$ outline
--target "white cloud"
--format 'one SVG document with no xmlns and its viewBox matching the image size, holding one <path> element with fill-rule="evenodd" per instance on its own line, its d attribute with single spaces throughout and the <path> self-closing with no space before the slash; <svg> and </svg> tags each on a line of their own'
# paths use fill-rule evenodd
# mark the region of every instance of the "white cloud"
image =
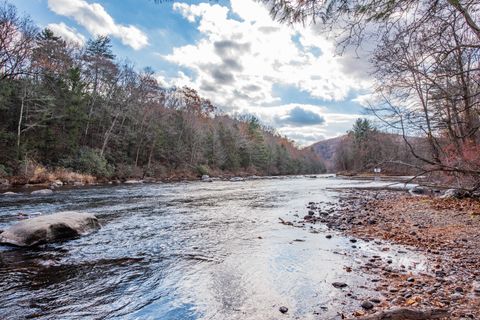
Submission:
<svg viewBox="0 0 480 320">
<path fill-rule="evenodd" d="M 350 91 L 362 89 L 368 86 L 367 82 L 344 72 L 341 59 L 334 56 L 334 46 L 313 29 L 296 30 L 290 27 L 272 21 L 265 7 L 251 0 L 231 0 L 232 12 L 238 15 L 243 21 L 236 20 L 228 16 L 229 9 L 220 5 L 204 3 L 197 5 L 190 5 L 183 3 L 175 3 L 173 8 L 190 21 L 198 23 L 198 30 L 204 35 L 197 43 L 174 48 L 170 55 L 165 56 L 166 60 L 193 71 L 196 77 L 192 80 L 201 93 L 211 97 L 216 102 L 229 108 L 246 107 L 253 104 L 260 106 L 279 103 L 278 97 L 273 96 L 272 88 L 273 84 L 290 85 L 308 93 L 315 98 L 338 101 L 345 99 Z M 318 48 L 323 54 L 317 56 L 313 52 L 312 48 Z M 294 37 L 299 37 L 297 42 Z"/>
<path fill-rule="evenodd" d="M 64 23 L 62 22 L 57 24 L 55 23 L 48 24 L 47 27 L 49 29 L 56 35 L 62 37 L 65 41 L 77 44 L 81 46 L 85 44 L 85 37 L 74 28 L 68 26 Z"/>
<path fill-rule="evenodd" d="M 148 36 L 136 27 L 131 25 L 123 25 L 115 23 L 114 19 L 112 18 L 100 4 L 96 3 L 91 4 L 83 0 L 48 0 L 49 9 L 60 15 L 67 16 L 74 19 L 78 23 L 87 29 L 92 35 L 106 35 L 118 38 L 122 43 L 131 47 L 136 50 L 143 48 L 148 45 Z"/>
<path fill-rule="evenodd" d="M 296 141 L 299 146 L 304 147 L 321 140 L 336 137 L 345 134 L 352 126 L 356 119 L 369 117 L 361 114 L 346 114 L 331 112 L 327 107 L 309 104 L 294 103 L 264 108 L 257 107 L 253 107 L 242 109 L 241 112 L 245 112 L 253 114 L 263 121 L 266 124 L 276 128 L 279 133 L 288 137 Z M 282 123 L 282 119 L 291 115 L 292 110 L 299 108 L 307 111 L 312 112 L 322 117 L 325 121 L 317 124 L 300 124 L 296 125 L 291 123 Z"/>
<path fill-rule="evenodd" d="M 358 115 L 342 117 L 331 114 L 327 115 L 324 107 L 303 104 L 283 105 L 281 99 L 275 94 L 274 89 L 280 87 L 293 87 L 316 99 L 338 102 L 345 101 L 352 92 L 368 90 L 370 83 L 367 73 L 361 68 L 362 62 L 353 55 L 337 56 L 333 43 L 315 27 L 296 27 L 288 26 L 272 21 L 268 11 L 264 6 L 253 0 L 231 0 L 231 9 L 217 4 L 203 3 L 196 5 L 175 2 L 173 8 L 189 21 L 196 26 L 202 37 L 195 43 L 173 48 L 172 53 L 162 57 L 168 61 L 191 71 L 191 78 L 182 73 L 173 78 L 162 79 L 171 84 L 187 84 L 199 90 L 200 94 L 209 98 L 228 112 L 248 112 L 259 115 L 262 120 L 275 126 L 282 133 L 297 137 L 300 144 L 305 144 L 308 139 L 299 139 L 298 137 L 330 137 L 345 132 Z M 279 121 L 286 118 L 296 106 L 325 118 L 325 123 L 320 124 Z"/>
</svg>

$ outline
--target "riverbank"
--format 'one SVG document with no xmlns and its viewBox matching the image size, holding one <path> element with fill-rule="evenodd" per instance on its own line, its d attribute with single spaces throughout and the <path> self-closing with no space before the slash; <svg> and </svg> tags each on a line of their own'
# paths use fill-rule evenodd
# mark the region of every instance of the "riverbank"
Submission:
<svg viewBox="0 0 480 320">
<path fill-rule="evenodd" d="M 250 172 L 236 172 L 214 171 L 213 176 L 205 175 L 201 176 L 191 171 L 184 171 L 156 177 L 152 177 L 114 178 L 113 179 L 99 178 L 89 175 L 66 171 L 55 171 L 46 173 L 41 176 L 36 176 L 30 179 L 15 176 L 0 179 L 0 194 L 12 195 L 12 193 L 29 193 L 38 190 L 48 189 L 57 190 L 81 187 L 107 186 L 112 185 L 130 184 L 187 182 L 198 181 L 206 182 L 223 181 L 230 181 L 235 182 L 262 179 L 272 179 L 301 178 L 305 177 L 312 178 L 322 177 L 329 178 L 336 176 L 333 174 L 318 174 L 296 175 L 279 175 L 275 176 L 269 175 L 257 175 Z"/>
<path fill-rule="evenodd" d="M 449 316 L 444 319 L 480 319 L 480 201 L 471 199 L 444 199 L 427 196 L 413 196 L 405 192 L 378 190 L 348 190 L 343 193 L 337 205 L 330 209 L 331 213 L 319 210 L 319 216 L 311 215 L 312 208 L 317 209 L 321 204 L 310 203 L 309 214 L 304 217 L 304 223 L 325 223 L 329 228 L 340 231 L 360 239 L 382 243 L 403 245 L 420 255 L 424 255 L 429 259 L 425 271 L 417 272 L 403 268 L 391 268 L 391 260 L 377 257 L 366 259 L 359 268 L 364 272 L 376 277 L 372 279 L 375 290 L 381 293 L 383 298 L 361 308 L 351 316 L 358 317 L 397 307 L 419 310 L 437 309 L 448 310 Z M 387 244 L 383 250 L 390 251 Z"/>
</svg>

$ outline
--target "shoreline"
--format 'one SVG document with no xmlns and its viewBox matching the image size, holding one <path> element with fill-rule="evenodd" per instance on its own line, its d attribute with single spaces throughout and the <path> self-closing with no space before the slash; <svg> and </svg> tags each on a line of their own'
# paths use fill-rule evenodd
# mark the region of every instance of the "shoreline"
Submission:
<svg viewBox="0 0 480 320">
<path fill-rule="evenodd" d="M 284 175 L 253 175 L 245 173 L 239 173 L 238 175 L 230 174 L 226 174 L 219 176 L 214 176 L 203 179 L 199 176 L 176 176 L 165 178 L 152 178 L 148 177 L 143 179 L 137 179 L 133 178 L 129 179 L 114 179 L 88 183 L 84 183 L 80 181 L 68 182 L 62 182 L 62 184 L 56 184 L 55 182 L 41 183 L 11 184 L 0 185 L 0 195 L 11 192 L 22 194 L 28 194 L 35 190 L 50 189 L 53 191 L 60 190 L 66 190 L 76 188 L 103 187 L 123 185 L 148 184 L 176 183 L 185 182 L 204 182 L 206 183 L 218 181 L 229 181 L 236 182 L 258 180 L 266 179 L 303 178 L 334 178 L 335 174 L 324 173 L 314 174 Z"/>
<path fill-rule="evenodd" d="M 471 199 L 444 199 L 424 195 L 420 196 L 394 190 L 375 190 L 345 189 L 337 203 L 325 211 L 319 210 L 319 215 L 312 215 L 312 209 L 317 209 L 318 204 L 310 203 L 308 213 L 303 219 L 305 225 L 319 222 L 326 225 L 330 230 L 338 231 L 348 236 L 385 245 L 384 251 L 390 251 L 389 245 L 402 245 L 427 258 L 426 270 L 418 271 L 391 267 L 391 260 L 376 257 L 364 260 L 356 270 L 376 277 L 372 281 L 372 288 L 382 295 L 382 299 L 367 303 L 367 308 L 362 307 L 350 316 L 361 319 L 371 319 L 367 316 L 378 316 L 380 312 L 394 308 L 402 308 L 403 312 L 410 310 L 420 311 L 431 310 L 448 310 L 449 315 L 444 319 L 480 319 L 480 232 L 480 201 Z M 397 319 L 425 319 L 424 318 L 406 318 Z"/>
</svg>

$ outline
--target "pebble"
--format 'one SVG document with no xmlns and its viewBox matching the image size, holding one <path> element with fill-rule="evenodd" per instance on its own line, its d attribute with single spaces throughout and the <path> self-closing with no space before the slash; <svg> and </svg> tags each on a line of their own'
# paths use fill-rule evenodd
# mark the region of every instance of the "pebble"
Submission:
<svg viewBox="0 0 480 320">
<path fill-rule="evenodd" d="M 327 239 L 331 239 L 332 237 L 332 235 L 327 235 L 325 236 Z"/>
<path fill-rule="evenodd" d="M 373 308 L 375 306 L 369 301 L 364 301 L 361 303 L 361 307 L 367 310 L 369 310 Z"/>
<path fill-rule="evenodd" d="M 288 312 L 288 308 L 284 306 L 281 306 L 279 309 L 279 311 L 283 314 L 287 313 Z"/>
<path fill-rule="evenodd" d="M 455 294 L 450 295 L 450 299 L 456 301 L 454 300 L 459 300 L 463 298 L 462 294 L 458 293 L 453 293 Z"/>
</svg>

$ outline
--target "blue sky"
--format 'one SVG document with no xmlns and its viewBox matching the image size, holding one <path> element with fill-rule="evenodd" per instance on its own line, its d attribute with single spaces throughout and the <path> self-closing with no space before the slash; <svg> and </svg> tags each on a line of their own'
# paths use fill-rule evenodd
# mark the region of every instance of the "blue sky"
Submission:
<svg viewBox="0 0 480 320">
<path fill-rule="evenodd" d="M 362 115 L 362 105 L 368 96 L 371 84 L 366 63 L 353 54 L 336 55 L 333 41 L 316 26 L 285 26 L 271 20 L 266 8 L 252 0 L 193 1 L 156 3 L 152 0 L 10 0 L 20 12 L 28 14 L 41 27 L 48 27 L 69 41 L 81 44 L 91 37 L 102 34 L 110 35 L 117 58 L 130 60 L 140 69 L 148 66 L 154 69 L 160 82 L 167 86 L 176 85 L 187 85 L 196 89 L 227 112 L 238 113 L 248 112 L 256 115 L 263 121 L 302 145 L 308 145 L 319 140 L 340 135 L 349 129 L 354 120 Z"/>
</svg>

